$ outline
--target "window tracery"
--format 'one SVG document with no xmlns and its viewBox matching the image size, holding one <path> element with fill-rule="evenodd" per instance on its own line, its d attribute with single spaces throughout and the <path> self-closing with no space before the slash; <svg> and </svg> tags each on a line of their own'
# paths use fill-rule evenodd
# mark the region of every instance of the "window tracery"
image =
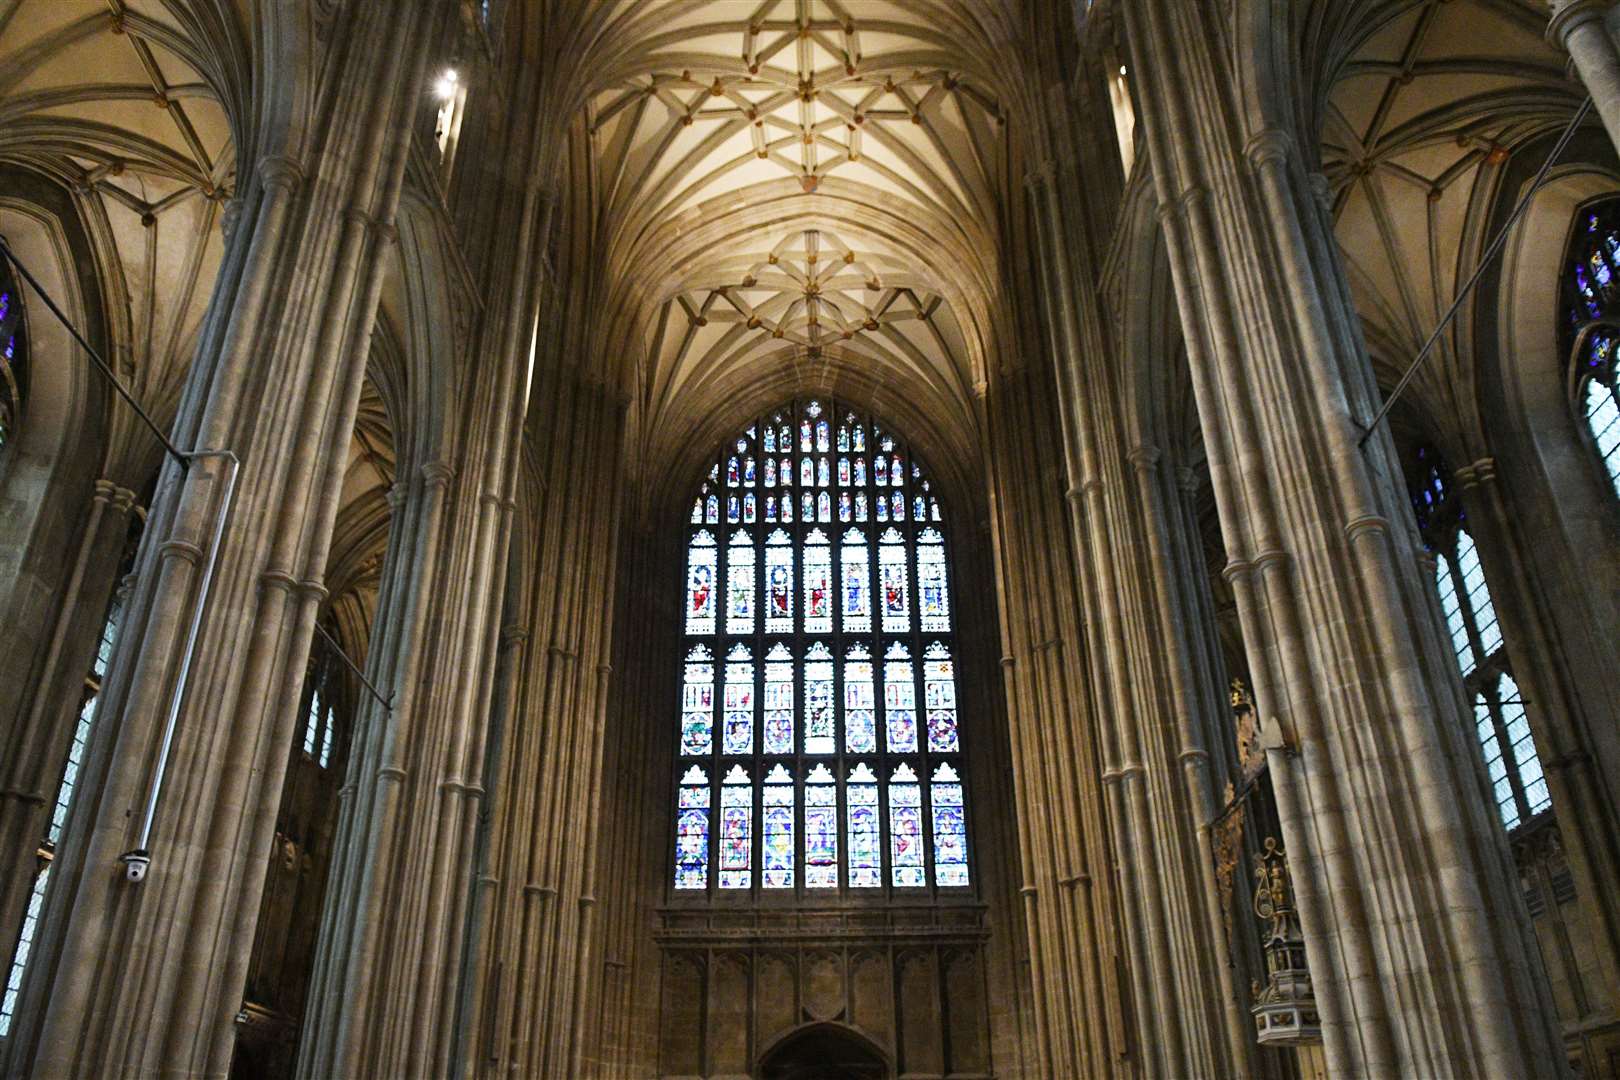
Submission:
<svg viewBox="0 0 1620 1080">
<path fill-rule="evenodd" d="M 1411 498 L 1424 543 L 1435 559 L 1434 581 L 1453 650 L 1474 712 L 1475 733 L 1492 787 L 1494 802 L 1505 827 L 1512 830 L 1551 809 L 1551 800 L 1518 687 L 1512 677 L 1503 637 L 1474 539 L 1467 529 L 1464 511 L 1452 486 L 1452 476 L 1442 457 L 1430 446 L 1417 449 L 1412 471 Z"/>
<path fill-rule="evenodd" d="M 1580 211 L 1570 243 L 1562 292 L 1564 352 L 1569 358 L 1574 405 L 1584 421 L 1588 437 L 1613 489 L 1620 495 L 1620 373 L 1620 273 L 1620 199 L 1610 199 Z"/>
<path fill-rule="evenodd" d="M 948 561 L 937 493 L 903 441 L 870 418 L 824 399 L 793 403 L 764 415 L 722 447 L 691 503 L 688 518 L 673 873 L 676 895 L 770 891 L 959 888 L 971 885 L 958 729 Z"/>
</svg>

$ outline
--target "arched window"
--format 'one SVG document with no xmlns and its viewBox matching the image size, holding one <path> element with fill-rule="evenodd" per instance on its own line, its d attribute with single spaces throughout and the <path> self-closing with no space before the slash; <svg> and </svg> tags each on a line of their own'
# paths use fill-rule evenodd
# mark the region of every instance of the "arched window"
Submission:
<svg viewBox="0 0 1620 1080">
<path fill-rule="evenodd" d="M 962 889 L 970 884 L 956 699 L 956 672 L 947 556 L 936 492 L 904 442 L 869 418 L 824 399 L 794 403 L 760 417 L 721 449 L 690 505 L 685 558 L 684 649 L 676 774 L 673 882 L 677 895 L 881 895 L 883 890 Z"/>
<path fill-rule="evenodd" d="M 0 453 L 13 440 L 21 417 L 27 390 L 28 363 L 28 337 L 22 297 L 12 273 L 9 262 L 0 257 Z"/>
<path fill-rule="evenodd" d="M 1584 419 L 1588 436 L 1613 488 L 1620 494 L 1620 387 L 1617 383 L 1617 368 L 1620 364 L 1620 256 L 1620 199 L 1609 199 L 1581 210 L 1572 236 L 1562 290 L 1564 352 L 1570 359 L 1570 384 L 1575 408 Z"/>
<path fill-rule="evenodd" d="M 1462 507 L 1452 488 L 1451 475 L 1443 459 L 1431 446 L 1417 449 L 1411 472 L 1412 503 L 1425 544 L 1435 558 L 1435 583 L 1454 652 L 1474 711 L 1475 731 L 1492 785 L 1495 804 L 1506 828 L 1514 829 L 1552 808 L 1550 798 L 1520 692 L 1511 675 L 1502 634 L 1474 541 L 1467 529 Z"/>
<path fill-rule="evenodd" d="M 37 851 L 35 877 L 0 1003 L 0 1037 L 5 1037 L 9 1032 L 33 943 L 37 935 L 50 871 L 77 785 L 96 717 L 102 687 L 115 644 L 123 613 L 121 594 L 115 592 L 104 623 L 90 669 L 86 676 L 67 758 L 56 786 L 51 815 Z M 138 536 L 138 524 L 132 527 L 132 535 Z"/>
</svg>

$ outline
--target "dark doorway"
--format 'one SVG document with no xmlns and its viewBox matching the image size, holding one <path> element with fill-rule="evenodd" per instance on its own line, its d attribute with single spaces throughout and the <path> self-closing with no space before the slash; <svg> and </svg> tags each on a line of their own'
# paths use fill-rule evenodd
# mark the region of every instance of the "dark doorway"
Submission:
<svg viewBox="0 0 1620 1080">
<path fill-rule="evenodd" d="M 806 1028 L 787 1037 L 767 1054 L 761 1064 L 760 1080 L 887 1080 L 891 1074 L 880 1050 L 856 1031 L 837 1025 L 825 1024 Z"/>
</svg>

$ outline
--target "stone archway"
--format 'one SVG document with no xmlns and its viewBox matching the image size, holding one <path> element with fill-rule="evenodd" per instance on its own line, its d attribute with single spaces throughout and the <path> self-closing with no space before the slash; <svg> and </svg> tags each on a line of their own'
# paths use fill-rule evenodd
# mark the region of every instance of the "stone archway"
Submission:
<svg viewBox="0 0 1620 1080">
<path fill-rule="evenodd" d="M 882 1050 L 868 1038 L 853 1028 L 833 1023 L 818 1023 L 799 1028 L 780 1039 L 762 1057 L 757 1075 L 762 1080 L 887 1080 L 894 1075 Z"/>
</svg>

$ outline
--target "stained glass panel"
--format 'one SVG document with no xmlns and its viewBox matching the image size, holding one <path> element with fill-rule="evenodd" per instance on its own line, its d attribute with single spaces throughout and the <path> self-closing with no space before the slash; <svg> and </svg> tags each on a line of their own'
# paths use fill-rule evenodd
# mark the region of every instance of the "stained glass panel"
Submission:
<svg viewBox="0 0 1620 1080">
<path fill-rule="evenodd" d="M 738 532 L 732 539 L 728 549 L 728 583 L 726 627 L 728 634 L 752 634 L 755 624 L 755 551 L 745 532 Z"/>
<path fill-rule="evenodd" d="M 832 631 L 831 554 L 826 535 L 820 529 L 812 529 L 805 540 L 804 559 L 804 632 L 825 634 Z"/>
<path fill-rule="evenodd" d="M 794 861 L 795 849 L 794 836 L 795 804 L 793 779 L 783 766 L 778 763 L 766 778 L 763 788 L 763 833 L 762 872 L 764 888 L 791 888 L 794 884 Z"/>
<path fill-rule="evenodd" d="M 793 552 L 788 534 L 779 528 L 767 539 L 766 558 L 766 632 L 773 634 L 793 633 Z"/>
<path fill-rule="evenodd" d="M 877 751 L 876 714 L 873 666 L 869 649 L 864 644 L 855 644 L 848 649 L 844 668 L 844 711 L 843 715 L 845 748 L 846 753 L 868 754 Z"/>
<path fill-rule="evenodd" d="M 956 753 L 959 749 L 957 732 L 954 666 L 948 650 L 942 642 L 936 641 L 929 646 L 925 654 L 924 667 L 924 687 L 928 734 L 928 748 L 931 753 Z"/>
<path fill-rule="evenodd" d="M 833 656 L 825 644 L 818 642 L 810 647 L 806 654 L 805 671 L 805 720 L 804 753 L 814 755 L 833 754 L 836 750 L 834 728 L 835 721 L 833 704 L 834 684 Z"/>
<path fill-rule="evenodd" d="M 842 610 L 843 632 L 847 634 L 866 633 L 872 629 L 870 588 L 870 571 L 868 550 L 860 530 L 850 529 L 845 533 L 841 553 L 842 583 Z"/>
<path fill-rule="evenodd" d="M 917 575 L 921 629 L 926 633 L 948 632 L 950 628 L 950 613 L 943 539 L 938 531 L 930 527 L 921 530 L 918 537 L 917 560 Z"/>
<path fill-rule="evenodd" d="M 741 766 L 733 765 L 721 785 L 721 818 L 719 887 L 723 889 L 747 889 L 751 887 L 753 798 L 751 782 Z"/>
<path fill-rule="evenodd" d="M 706 530 L 699 530 L 689 547 L 686 622 L 686 633 L 694 635 L 714 634 L 716 627 L 715 581 L 717 574 L 717 551 L 714 537 Z"/>
<path fill-rule="evenodd" d="M 754 688 L 754 667 L 749 649 L 741 644 L 733 646 L 727 657 L 724 696 L 724 754 L 729 755 L 753 754 Z"/>
<path fill-rule="evenodd" d="M 880 559 L 883 630 L 887 633 L 906 633 L 910 628 L 910 614 L 907 573 L 907 554 L 898 531 L 892 528 L 884 532 L 880 546 Z"/>
<path fill-rule="evenodd" d="M 714 667 L 712 654 L 705 646 L 697 645 L 687 654 L 683 695 L 683 714 L 681 734 L 681 756 L 707 756 L 713 749 L 712 733 L 714 712 Z"/>
<path fill-rule="evenodd" d="M 962 785 L 959 776 L 949 763 L 942 763 L 933 772 L 931 787 L 931 798 L 935 883 L 943 888 L 969 885 Z"/>
<path fill-rule="evenodd" d="M 702 769 L 693 764 L 685 773 L 680 783 L 677 839 L 676 844 L 676 873 L 675 888 L 681 890 L 706 889 L 708 881 L 710 789 L 708 780 Z"/>
<path fill-rule="evenodd" d="M 917 749 L 916 694 L 913 666 L 909 652 L 903 644 L 896 642 L 890 646 L 885 655 L 884 674 L 886 748 L 889 753 L 914 753 Z"/>
<path fill-rule="evenodd" d="M 838 842 L 837 793 L 833 776 L 824 764 L 818 764 L 808 774 L 805 790 L 805 883 L 808 888 L 836 888 L 838 884 Z"/>
<path fill-rule="evenodd" d="M 776 644 L 769 652 L 765 669 L 764 698 L 764 751 L 769 754 L 789 754 L 793 753 L 794 687 L 793 665 L 790 652 L 781 644 Z"/>
<path fill-rule="evenodd" d="M 881 882 L 880 827 L 878 817 L 878 796 L 876 778 L 866 763 L 860 763 L 850 772 L 846 786 L 848 817 L 847 827 L 849 855 L 848 885 L 852 888 L 879 887 Z"/>
<path fill-rule="evenodd" d="M 891 775 L 888 786 L 890 843 L 890 858 L 893 886 L 898 887 L 920 887 L 926 884 L 924 861 L 921 791 L 916 775 L 908 764 L 901 763 Z"/>
</svg>

